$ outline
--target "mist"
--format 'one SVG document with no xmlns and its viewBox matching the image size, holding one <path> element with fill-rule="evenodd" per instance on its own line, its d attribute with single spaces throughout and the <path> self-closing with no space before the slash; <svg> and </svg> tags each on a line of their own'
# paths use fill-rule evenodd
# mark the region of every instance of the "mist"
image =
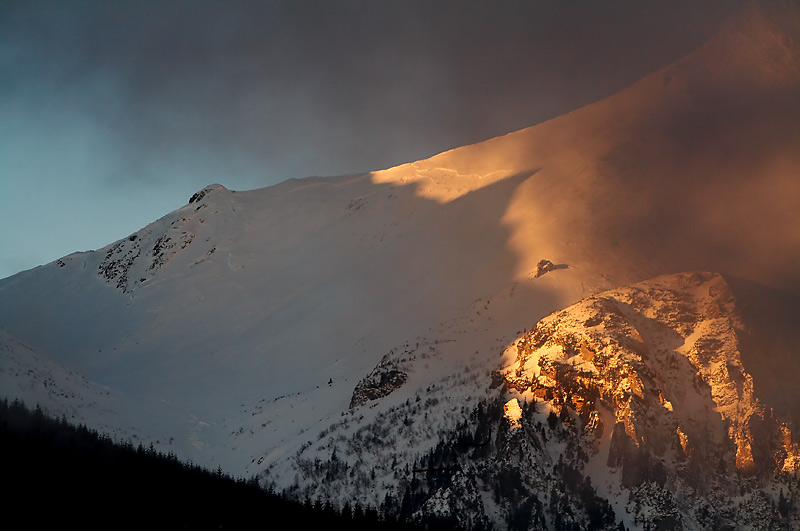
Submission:
<svg viewBox="0 0 800 531">
<path fill-rule="evenodd" d="M 390 167 L 539 123 L 605 97 L 694 49 L 710 36 L 721 21 L 738 10 L 740 2 L 537 2 L 524 4 L 464 2 L 133 2 L 11 2 L 0 7 L 0 212 L 0 279 L 75 251 L 98 248 L 123 237 L 185 203 L 193 192 L 214 181 L 233 189 L 251 189 L 306 176 L 357 173 Z"/>
</svg>

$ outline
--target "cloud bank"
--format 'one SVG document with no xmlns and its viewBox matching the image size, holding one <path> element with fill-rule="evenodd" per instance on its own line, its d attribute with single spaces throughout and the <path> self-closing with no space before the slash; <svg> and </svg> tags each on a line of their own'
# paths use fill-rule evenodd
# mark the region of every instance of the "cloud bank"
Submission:
<svg viewBox="0 0 800 531">
<path fill-rule="evenodd" d="M 0 9 L 0 166 L 4 189 L 0 202 L 0 239 L 7 243 L 0 253 L 0 278 L 79 249 L 98 247 L 124 236 L 181 204 L 192 192 L 213 181 L 234 189 L 262 187 L 293 177 L 354 173 L 389 167 L 538 123 L 609 95 L 698 46 L 725 17 L 738 10 L 739 2 L 617 2 L 610 6 L 588 1 L 516 3 L 452 2 L 156 2 L 76 2 L 6 2 Z"/>
</svg>

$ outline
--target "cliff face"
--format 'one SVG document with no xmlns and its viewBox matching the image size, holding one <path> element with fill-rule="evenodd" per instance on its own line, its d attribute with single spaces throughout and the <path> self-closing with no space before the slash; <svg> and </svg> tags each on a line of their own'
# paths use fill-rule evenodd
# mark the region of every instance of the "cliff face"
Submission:
<svg viewBox="0 0 800 531">
<path fill-rule="evenodd" d="M 769 405 L 755 397 L 753 379 L 742 364 L 739 337 L 745 330 L 730 288 L 722 276 L 708 273 L 689 273 L 658 278 L 598 294 L 545 318 L 507 350 L 515 358 L 506 375 L 507 386 L 520 393 L 549 401 L 557 408 L 566 409 L 579 425 L 599 437 L 611 437 L 607 465 L 622 468 L 623 485 L 634 486 L 653 480 L 662 485 L 679 478 L 700 489 L 715 474 L 735 471 L 742 476 L 771 477 L 774 473 L 795 471 L 799 454 L 787 419 L 776 419 Z"/>
<path fill-rule="evenodd" d="M 519 336 L 505 350 L 506 368 L 494 373 L 492 386 L 500 393 L 481 402 L 467 421 L 419 460 L 418 476 L 407 482 L 404 500 L 416 501 L 416 517 L 435 517 L 456 525 L 477 527 L 507 525 L 509 529 L 720 529 L 795 529 L 800 522 L 798 468 L 800 457 L 792 408 L 774 402 L 775 391 L 761 395 L 755 390 L 774 388 L 767 369 L 750 372 L 752 351 L 771 343 L 751 321 L 752 311 L 743 312 L 755 291 L 715 273 L 693 272 L 663 276 L 599 293 L 544 318 Z M 790 352 L 774 356 L 763 351 L 758 364 L 784 363 Z M 471 501 L 456 508 L 452 503 L 430 511 L 433 501 L 452 498 Z"/>
</svg>

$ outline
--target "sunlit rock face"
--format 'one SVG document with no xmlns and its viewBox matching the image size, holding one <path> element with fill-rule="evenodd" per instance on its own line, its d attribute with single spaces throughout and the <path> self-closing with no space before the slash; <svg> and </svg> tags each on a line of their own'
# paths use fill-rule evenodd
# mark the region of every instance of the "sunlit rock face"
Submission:
<svg viewBox="0 0 800 531">
<path fill-rule="evenodd" d="M 517 357 L 506 373 L 506 385 L 515 391 L 551 401 L 554 406 L 573 412 L 582 426 L 596 433 L 600 424 L 603 433 L 611 439 L 606 465 L 622 470 L 622 484 L 630 487 L 653 481 L 660 485 L 679 478 L 701 489 L 706 480 L 721 472 L 766 478 L 785 470 L 793 470 L 799 454 L 792 442 L 792 428 L 773 414 L 770 407 L 754 395 L 753 379 L 742 364 L 738 336 L 745 331 L 733 293 L 722 275 L 707 273 L 686 273 L 663 277 L 600 293 L 543 319 L 508 349 Z"/>
<path fill-rule="evenodd" d="M 778 402 L 781 376 L 763 366 L 779 364 L 789 379 L 799 373 L 773 345 L 769 332 L 781 330 L 781 322 L 769 328 L 753 319 L 756 299 L 771 307 L 782 297 L 758 286 L 712 272 L 685 272 L 657 277 L 591 295 L 534 323 L 532 329 L 518 332 L 503 351 L 505 366 L 485 382 L 493 391 L 454 432 L 443 434 L 434 449 L 420 458 L 413 477 L 401 482 L 416 511 L 452 522 L 481 522 L 484 515 L 513 529 L 620 529 L 620 522 L 627 529 L 796 529 L 800 519 L 797 509 L 800 452 L 796 436 L 796 400 L 791 407 Z M 773 314 L 800 308 L 796 297 L 788 296 Z M 470 500 L 456 509 L 450 499 Z M 473 497 L 475 490 L 485 493 L 480 499 Z M 457 392 L 448 388 L 442 399 Z"/>
</svg>

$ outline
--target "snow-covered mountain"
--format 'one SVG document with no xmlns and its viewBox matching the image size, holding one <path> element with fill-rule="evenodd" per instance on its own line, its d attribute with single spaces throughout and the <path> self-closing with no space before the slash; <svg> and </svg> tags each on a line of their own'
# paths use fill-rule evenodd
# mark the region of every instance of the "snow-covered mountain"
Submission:
<svg viewBox="0 0 800 531">
<path fill-rule="evenodd" d="M 608 500 L 620 499 L 614 489 L 628 488 L 643 510 L 633 512 L 634 521 L 674 529 L 680 521 L 687 527 L 714 528 L 768 525 L 792 527 L 772 502 L 781 496 L 797 505 L 797 479 L 800 451 L 796 430 L 797 394 L 789 387 L 791 409 L 757 396 L 763 388 L 777 385 L 775 379 L 760 371 L 756 364 L 780 361 L 750 349 L 763 344 L 763 330 L 745 325 L 737 306 L 748 303 L 746 294 L 733 288 L 722 276 L 708 273 L 682 273 L 658 278 L 598 294 L 543 319 L 506 351 L 513 361 L 505 373 L 506 384 L 525 401 L 543 400 L 568 425 L 559 434 L 587 452 L 588 457 L 566 447 L 567 462 L 588 476 L 602 479 L 598 488 Z M 784 368 L 793 378 L 800 377 L 800 362 L 795 354 Z M 800 299 L 794 299 L 795 317 L 800 315 Z M 653 494 L 661 505 L 654 507 Z M 794 332 L 787 326 L 785 336 Z"/>
<path fill-rule="evenodd" d="M 750 6 L 699 50 L 607 99 L 530 128 L 405 165 L 361 175 L 293 180 L 245 193 L 213 184 L 190 197 L 188 204 L 101 250 L 75 254 L 0 281 L 1 392 L 123 437 L 143 438 L 182 457 L 236 474 L 254 474 L 294 495 L 349 499 L 415 514 L 463 515 L 474 526 L 505 521 L 557 527 L 556 514 L 571 514 L 577 524 L 721 528 L 750 514 L 776 526 L 797 524 L 797 424 L 800 420 L 798 312 L 800 285 L 800 10 L 789 2 L 772 11 Z"/>
<path fill-rule="evenodd" d="M 294 487 L 300 496 L 318 494 L 332 480 L 358 494 L 364 462 L 371 464 L 370 475 L 397 486 L 390 504 L 411 517 L 434 516 L 464 527 L 508 527 L 514 529 L 616 529 L 619 523 L 637 529 L 796 529 L 798 522 L 798 461 L 800 450 L 796 433 L 797 391 L 779 381 L 800 377 L 796 337 L 767 355 L 764 350 L 778 330 L 787 339 L 797 330 L 782 314 L 788 310 L 800 316 L 800 298 L 766 293 L 750 283 L 710 273 L 693 272 L 667 275 L 599 293 L 543 318 L 504 350 L 505 367 L 495 372 L 477 407 L 457 408 L 451 399 L 465 383 L 444 381 L 424 394 L 426 415 L 456 414 L 458 427 L 431 433 L 437 444 L 425 454 L 409 456 L 407 450 L 430 424 L 414 427 L 416 398 L 392 410 L 388 421 L 380 416 L 351 430 L 345 420 L 337 435 L 319 434 L 319 449 L 300 452 L 296 461 L 300 475 Z M 376 443 L 385 437 L 398 442 L 390 452 Z M 359 457 L 344 467 L 332 447 L 340 454 Z M 780 389 L 790 396 L 764 393 L 765 388 Z M 410 471 L 395 463 L 413 462 Z"/>
</svg>

